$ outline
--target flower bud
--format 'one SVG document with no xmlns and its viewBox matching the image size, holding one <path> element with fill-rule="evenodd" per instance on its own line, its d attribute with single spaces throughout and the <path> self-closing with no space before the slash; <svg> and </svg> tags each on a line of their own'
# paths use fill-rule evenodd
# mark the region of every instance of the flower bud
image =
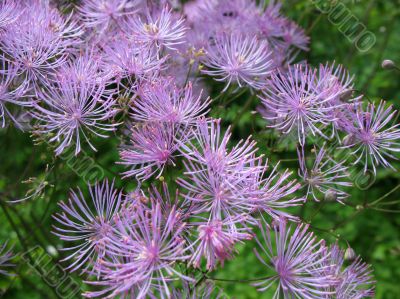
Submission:
<svg viewBox="0 0 400 299">
<path fill-rule="evenodd" d="M 337 199 L 337 192 L 335 190 L 329 189 L 325 194 L 325 200 L 328 201 L 336 201 Z"/>
<path fill-rule="evenodd" d="M 396 68 L 396 67 L 395 63 L 391 60 L 384 60 L 381 65 L 383 69 L 387 69 L 388 70 Z"/>
<path fill-rule="evenodd" d="M 345 250 L 345 254 L 344 256 L 345 260 L 351 261 L 355 259 L 356 257 L 355 251 L 350 247 L 349 247 Z"/>
<path fill-rule="evenodd" d="M 54 246 L 50 245 L 46 247 L 46 249 L 47 253 L 54 257 L 57 257 L 58 256 L 58 252 L 56 248 Z"/>
</svg>

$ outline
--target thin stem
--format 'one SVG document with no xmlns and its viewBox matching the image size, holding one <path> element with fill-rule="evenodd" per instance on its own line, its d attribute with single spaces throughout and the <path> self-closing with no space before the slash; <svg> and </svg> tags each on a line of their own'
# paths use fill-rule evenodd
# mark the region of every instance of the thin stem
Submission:
<svg viewBox="0 0 400 299">
<path fill-rule="evenodd" d="M 383 202 L 385 203 L 380 203 L 379 206 L 384 206 L 391 205 L 400 204 L 400 200 L 393 200 L 395 201 Z"/>
<path fill-rule="evenodd" d="M 368 205 L 369 207 L 372 206 L 376 205 L 383 200 L 396 191 L 400 188 L 400 184 L 399 184 L 387 193 Z"/>
<path fill-rule="evenodd" d="M 363 209 L 359 210 L 357 210 L 349 217 L 335 225 L 332 229 L 332 231 L 336 231 L 339 228 L 345 225 L 353 220 L 357 215 L 363 211 Z"/>
<path fill-rule="evenodd" d="M 250 279 L 227 279 L 221 278 L 211 277 L 207 275 L 205 275 L 206 279 L 211 280 L 223 282 L 228 282 L 243 283 L 254 282 L 258 281 L 267 280 L 273 278 L 274 278 L 274 276 L 270 276 L 258 278 Z"/>
<path fill-rule="evenodd" d="M 318 205 L 318 207 L 314 213 L 313 213 L 308 221 L 311 222 L 317 215 L 326 204 L 326 202 L 324 199 L 323 202 Z"/>
<path fill-rule="evenodd" d="M 224 107 L 226 105 L 228 105 L 234 101 L 234 100 L 238 98 L 246 92 L 247 92 L 247 89 L 243 88 L 241 91 L 235 94 L 232 94 L 232 98 L 229 99 L 229 101 L 223 103 Z"/>
<path fill-rule="evenodd" d="M 306 33 L 308 36 L 313 29 L 320 21 L 322 17 L 322 13 L 320 13 L 316 19 L 315 18 L 313 22 L 310 26 L 306 31 Z"/>
<path fill-rule="evenodd" d="M 186 84 L 187 86 L 189 80 L 190 74 L 191 73 L 194 62 L 193 63 L 189 63 L 189 67 L 186 77 L 185 82 L 183 86 L 186 87 Z"/>
<path fill-rule="evenodd" d="M 373 207 L 370 209 L 382 212 L 393 213 L 400 213 L 400 210 L 393 210 L 378 208 Z"/>
<path fill-rule="evenodd" d="M 247 111 L 248 109 L 251 105 L 253 101 L 254 97 L 252 96 L 251 95 L 245 103 L 240 112 L 237 116 L 233 124 L 232 123 L 231 131 L 233 132 L 235 128 L 238 124 L 240 121 L 242 117 Z"/>
</svg>

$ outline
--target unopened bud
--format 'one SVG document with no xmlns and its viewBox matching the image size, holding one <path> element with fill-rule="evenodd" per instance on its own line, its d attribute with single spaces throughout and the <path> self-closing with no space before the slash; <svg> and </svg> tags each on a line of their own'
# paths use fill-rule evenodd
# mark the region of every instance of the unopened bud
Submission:
<svg viewBox="0 0 400 299">
<path fill-rule="evenodd" d="M 387 69 L 388 70 L 396 68 L 396 67 L 395 63 L 391 60 L 385 60 L 381 63 L 383 64 L 381 65 L 383 69 Z"/>
<path fill-rule="evenodd" d="M 58 252 L 56 248 L 54 246 L 50 245 L 46 247 L 46 249 L 49 254 L 54 257 L 57 257 L 58 256 Z"/>
<path fill-rule="evenodd" d="M 349 247 L 345 250 L 345 254 L 344 256 L 345 260 L 351 261 L 355 259 L 356 257 L 355 251 L 350 247 Z"/>
<path fill-rule="evenodd" d="M 325 194 L 325 200 L 328 201 L 336 201 L 337 199 L 337 192 L 335 190 L 329 189 Z"/>
</svg>

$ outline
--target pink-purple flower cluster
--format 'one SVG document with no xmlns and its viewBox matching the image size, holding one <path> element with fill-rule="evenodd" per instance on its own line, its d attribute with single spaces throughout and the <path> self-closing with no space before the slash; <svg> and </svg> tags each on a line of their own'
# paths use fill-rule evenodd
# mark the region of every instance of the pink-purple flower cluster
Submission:
<svg viewBox="0 0 400 299">
<path fill-rule="evenodd" d="M 273 0 L 265 6 L 250 0 L 193 0 L 178 8 L 170 1 L 82 0 L 72 12 L 63 15 L 50 1 L 30 0 L 25 1 L 5 0 L 0 5 L 0 125 L 20 125 L 18 115 L 23 111 L 29 115 L 33 132 L 47 141 L 58 156 L 72 147 L 76 156 L 85 148 L 96 150 L 97 139 L 118 136 L 121 140 L 118 163 L 127 168 L 120 176 L 137 184 L 134 192 L 118 190 L 107 180 L 89 188 L 89 196 L 80 190 L 72 191 L 69 199 L 60 204 L 60 212 L 53 216 L 57 223 L 53 231 L 66 245 L 63 249 L 67 254 L 68 270 L 82 272 L 94 290 L 83 293 L 87 297 L 120 298 L 184 298 L 211 298 L 211 292 L 197 290 L 198 282 L 237 254 L 237 245 L 252 239 L 259 245 L 254 253 L 271 276 L 255 284 L 259 291 L 274 289 L 274 298 L 362 298 L 373 296 L 372 270 L 358 258 L 345 268 L 343 251 L 336 245 L 329 246 L 315 236 L 289 208 L 302 205 L 307 199 L 345 201 L 349 194 L 341 188 L 351 186 L 348 174 L 348 161 L 335 162 L 325 146 L 319 146 L 315 139 L 326 141 L 338 140 L 340 148 L 350 150 L 355 163 L 364 162 L 364 171 L 378 166 L 391 167 L 389 160 L 399 151 L 400 128 L 392 123 L 396 112 L 384 103 L 363 105 L 362 97 L 354 94 L 353 79 L 343 67 L 327 63 L 316 68 L 306 63 L 293 64 L 299 51 L 308 51 L 309 39 L 303 29 L 280 13 L 281 4 Z M 283 137 L 292 137 L 298 149 L 300 183 L 292 175 L 292 171 L 270 166 L 251 137 L 235 142 L 231 128 L 224 128 L 221 120 L 210 117 L 209 112 L 213 106 L 204 80 L 208 75 L 216 80 L 216 88 L 228 96 L 239 89 L 248 90 L 260 100 L 260 112 L 271 130 Z M 316 142 L 314 165 L 308 165 L 307 148 Z M 178 178 L 170 178 L 171 169 L 179 173 Z M 10 256 L 7 252 L 0 260 L 6 262 Z"/>
</svg>

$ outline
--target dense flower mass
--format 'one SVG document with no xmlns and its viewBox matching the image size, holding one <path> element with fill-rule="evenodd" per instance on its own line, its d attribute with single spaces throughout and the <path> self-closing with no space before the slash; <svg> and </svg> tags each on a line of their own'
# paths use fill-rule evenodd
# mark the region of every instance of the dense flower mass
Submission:
<svg viewBox="0 0 400 299">
<path fill-rule="evenodd" d="M 215 39 L 214 45 L 209 47 L 207 54 L 207 58 L 204 63 L 208 68 L 202 71 L 211 76 L 217 77 L 217 81 L 227 81 L 226 89 L 234 82 L 240 87 L 247 85 L 257 89 L 262 88 L 265 84 L 265 78 L 271 73 L 271 65 L 270 54 L 266 42 L 260 42 L 255 38 L 249 38 L 234 34 L 229 36 L 223 35 Z"/>
<path fill-rule="evenodd" d="M 347 147 L 353 149 L 353 154 L 358 156 L 358 159 L 353 163 L 357 163 L 361 160 L 364 160 L 365 170 L 372 166 L 374 172 L 376 172 L 376 166 L 381 165 L 385 167 L 392 167 L 387 159 L 392 158 L 396 159 L 392 153 L 400 151 L 400 145 L 398 141 L 400 138 L 400 130 L 398 124 L 391 124 L 394 118 L 397 113 L 392 106 L 385 107 L 386 103 L 381 101 L 378 106 L 369 103 L 366 108 L 358 106 L 354 114 L 354 126 L 351 126 L 348 131 L 351 135 L 351 139 L 346 146 Z"/>
<path fill-rule="evenodd" d="M 63 249 L 72 252 L 65 260 L 71 260 L 69 267 L 73 271 L 87 266 L 86 262 L 89 260 L 96 263 L 102 259 L 105 254 L 105 248 L 108 237 L 115 225 L 115 221 L 114 216 L 119 212 L 123 202 L 122 193 L 114 189 L 113 184 L 109 184 L 107 181 L 100 184 L 96 184 L 95 187 L 90 189 L 90 193 L 91 203 L 86 201 L 81 191 L 76 192 L 72 191 L 68 203 L 61 203 L 60 206 L 63 212 L 54 216 L 59 225 L 54 227 L 54 233 L 67 242 L 79 242 L 79 245 Z M 91 212 L 94 206 L 95 213 Z"/>
<path fill-rule="evenodd" d="M 171 282 L 179 278 L 193 282 L 192 278 L 186 276 L 175 269 L 177 262 L 189 259 L 188 250 L 185 241 L 181 236 L 185 223 L 180 221 L 180 214 L 173 206 L 167 214 L 162 214 L 160 202 L 154 202 L 150 209 L 139 204 L 134 206 L 132 211 L 127 212 L 115 219 L 115 229 L 109 237 L 108 258 L 98 266 L 102 272 L 102 281 L 94 284 L 105 285 L 104 291 L 94 292 L 87 292 L 86 297 L 96 297 L 111 292 L 107 298 L 113 298 L 119 294 L 124 295 L 130 294 L 136 298 L 143 298 L 150 292 L 159 291 L 169 297 L 170 292 L 166 282 Z"/>
<path fill-rule="evenodd" d="M 113 106 L 115 101 L 112 96 L 104 94 L 104 84 L 96 85 L 89 81 L 85 83 L 83 81 L 63 80 L 58 83 L 53 89 L 42 92 L 36 92 L 41 103 L 33 102 L 35 110 L 31 113 L 35 119 L 39 120 L 38 131 L 41 134 L 53 134 L 48 142 L 59 142 L 55 151 L 57 155 L 61 154 L 65 149 L 75 142 L 75 153 L 78 154 L 81 150 L 81 139 L 87 142 L 94 151 L 95 149 L 86 134 L 85 130 L 89 131 L 90 133 L 103 138 L 107 137 L 106 132 L 114 130 L 117 124 L 110 124 L 105 122 L 114 116 L 117 111 Z"/>
<path fill-rule="evenodd" d="M 149 178 L 157 172 L 159 177 L 162 173 L 164 168 L 167 164 L 174 164 L 174 155 L 179 146 L 176 141 L 175 138 L 176 131 L 173 125 L 167 124 L 143 124 L 131 128 L 129 144 L 122 147 L 120 154 L 122 162 L 119 162 L 132 168 L 124 173 L 125 177 L 135 176 L 139 180 L 145 179 Z"/>
<path fill-rule="evenodd" d="M 333 282 L 330 276 L 325 273 L 324 262 L 329 255 L 322 254 L 324 250 L 323 242 L 321 240 L 317 241 L 315 236 L 311 233 L 307 231 L 308 226 L 298 225 L 292 233 L 291 226 L 287 227 L 285 219 L 281 219 L 280 223 L 272 228 L 267 225 L 265 229 L 261 226 L 262 239 L 256 240 L 262 251 L 255 250 L 255 253 L 260 261 L 268 268 L 273 270 L 274 275 L 269 278 L 255 284 L 260 291 L 264 291 L 271 287 L 276 281 L 278 285 L 274 294 L 274 298 L 280 298 L 281 294 L 285 298 L 323 298 L 330 293 L 327 289 Z M 272 232 L 275 232 L 275 238 L 272 237 Z M 266 261 L 263 257 L 263 254 L 267 257 Z"/>
<path fill-rule="evenodd" d="M 374 281 L 372 275 L 372 271 L 369 265 L 363 262 L 360 257 L 356 257 L 350 261 L 350 264 L 346 266 L 345 255 L 345 251 L 340 249 L 336 243 L 329 248 L 326 248 L 323 255 L 328 256 L 324 262 L 325 267 L 324 271 L 334 279 L 335 283 L 330 287 L 329 291 L 332 293 L 329 298 L 345 299 L 346 298 L 357 298 L 374 297 L 374 292 L 373 287 Z"/>
<path fill-rule="evenodd" d="M 352 167 L 377 171 L 378 165 L 393 168 L 390 162 L 400 150 L 400 130 L 395 121 L 396 110 L 384 103 L 364 105 L 362 96 L 356 94 L 353 77 L 343 66 L 326 63 L 315 67 L 304 61 L 295 63 L 299 51 L 309 51 L 309 38 L 301 27 L 281 14 L 279 1 L 225 0 L 160 1 L 124 0 L 81 0 L 72 11 L 67 5 L 63 14 L 51 1 L 29 0 L 4 0 L 0 4 L 0 127 L 13 126 L 20 128 L 20 113 L 28 115 L 29 130 L 59 156 L 73 148 L 73 158 L 79 159 L 84 151 L 112 151 L 101 142 L 108 137 L 117 142 L 111 143 L 119 152 L 114 165 L 119 170 L 105 169 L 115 176 L 112 184 L 106 179 L 84 190 L 71 191 L 70 198 L 59 205 L 60 212 L 54 214 L 55 225 L 52 232 L 63 242 L 63 260 L 70 271 L 80 271 L 89 287 L 84 296 L 91 298 L 212 298 L 212 288 L 201 289 L 203 282 L 210 283 L 213 278 L 208 274 L 242 253 L 241 247 L 253 242 L 260 248 L 254 251 L 266 274 L 254 284 L 260 292 L 273 289 L 273 298 L 315 298 L 357 299 L 374 296 L 374 282 L 371 268 L 358 257 L 348 265 L 344 261 L 344 253 L 337 244 L 330 246 L 311 231 L 313 227 L 295 209 L 311 199 L 316 206 L 323 200 L 345 205 L 351 200 L 350 193 L 342 188 L 352 186 L 348 169 Z M 244 114 L 267 127 L 268 135 L 292 149 L 298 168 L 294 169 L 264 156 L 276 151 L 263 139 L 267 134 L 244 136 L 237 128 Z M 235 123 L 228 127 L 224 118 L 234 100 L 243 111 L 234 115 Z M 0 251 L 0 274 L 12 256 L 3 246 Z M 250 113 L 253 103 L 259 112 Z M 122 178 L 124 190 L 117 189 Z"/>
<path fill-rule="evenodd" d="M 1 127 L 5 128 L 6 122 L 6 118 L 10 118 L 11 122 L 12 120 L 16 126 L 19 126 L 18 120 L 14 117 L 13 113 L 9 110 L 8 105 L 13 104 L 23 106 L 25 102 L 21 99 L 25 93 L 26 89 L 26 85 L 22 84 L 16 87 L 13 86 L 14 82 L 13 82 L 17 76 L 17 70 L 16 66 L 12 64 L 7 62 L 4 57 L 0 57 L 0 64 L 1 68 L 0 75 L 0 119 Z"/>
</svg>

